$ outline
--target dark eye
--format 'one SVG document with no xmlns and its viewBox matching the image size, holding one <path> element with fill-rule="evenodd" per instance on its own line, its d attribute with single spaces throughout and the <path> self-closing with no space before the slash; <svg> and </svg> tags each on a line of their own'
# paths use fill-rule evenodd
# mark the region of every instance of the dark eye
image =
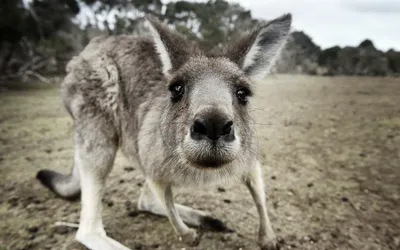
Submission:
<svg viewBox="0 0 400 250">
<path fill-rule="evenodd" d="M 173 100 L 177 100 L 183 96 L 184 92 L 184 88 L 182 84 L 176 83 L 178 84 L 174 84 L 169 87 L 169 91 L 171 92 L 171 97 Z"/>
<path fill-rule="evenodd" d="M 249 91 L 246 89 L 242 88 L 242 89 L 237 90 L 236 94 L 238 99 L 239 99 L 240 102 L 244 104 L 248 102 Z"/>
</svg>

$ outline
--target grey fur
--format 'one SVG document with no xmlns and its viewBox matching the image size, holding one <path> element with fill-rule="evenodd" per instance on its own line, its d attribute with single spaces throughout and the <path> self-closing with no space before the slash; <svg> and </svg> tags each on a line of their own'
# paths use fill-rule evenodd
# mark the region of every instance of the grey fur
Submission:
<svg viewBox="0 0 400 250">
<path fill-rule="evenodd" d="M 57 174 L 38 176 L 42 183 L 60 195 L 66 197 L 79 193 L 79 182 L 82 190 L 82 209 L 80 226 L 76 239 L 88 247 L 94 249 L 121 249 L 126 248 L 105 235 L 101 219 L 101 200 L 105 179 L 111 169 L 118 147 L 128 160 L 137 162 L 146 178 L 147 183 L 139 200 L 139 209 L 168 216 L 175 230 L 183 241 L 191 245 L 198 244 L 200 236 L 192 229 L 187 227 L 184 222 L 198 226 L 208 221 L 222 227 L 218 221 L 213 221 L 209 214 L 173 203 L 172 187 L 195 187 L 228 181 L 242 181 L 248 186 L 255 201 L 260 215 L 260 245 L 266 249 L 276 249 L 276 241 L 267 214 L 256 144 L 247 105 L 238 98 L 237 90 L 244 89 L 251 94 L 253 72 L 270 65 L 284 43 L 290 29 L 291 15 L 285 15 L 250 33 L 240 39 L 240 45 L 230 47 L 222 55 L 208 55 L 176 32 L 171 30 L 153 18 L 149 18 L 151 27 L 156 33 L 151 37 L 120 36 L 95 38 L 81 53 L 70 61 L 67 67 L 67 75 L 61 85 L 61 94 L 66 108 L 74 120 L 75 140 L 75 164 L 73 177 L 60 178 Z M 206 140 L 197 141 L 190 138 L 190 127 L 196 117 L 208 119 L 212 116 L 224 117 L 233 121 L 235 141 L 218 140 L 212 143 Z M 177 84 L 183 85 L 184 95 L 178 100 L 172 100 L 168 89 Z M 253 46 L 258 46 L 254 58 L 247 58 Z M 206 164 L 211 161 L 216 164 L 211 167 Z M 70 190 L 64 190 L 69 184 Z M 247 65 L 242 64 L 247 60 Z"/>
</svg>

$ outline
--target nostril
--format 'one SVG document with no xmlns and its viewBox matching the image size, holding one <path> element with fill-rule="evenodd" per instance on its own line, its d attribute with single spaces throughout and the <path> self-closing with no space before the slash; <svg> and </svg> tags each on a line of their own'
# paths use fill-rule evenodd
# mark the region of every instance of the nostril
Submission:
<svg viewBox="0 0 400 250">
<path fill-rule="evenodd" d="M 205 123 L 200 120 L 196 119 L 194 122 L 193 126 L 192 127 L 192 131 L 198 134 L 203 135 L 207 134 L 207 129 Z"/>
<path fill-rule="evenodd" d="M 223 126 L 222 131 L 222 135 L 226 135 L 230 134 L 232 129 L 233 123 L 233 121 L 229 121 Z"/>
<path fill-rule="evenodd" d="M 217 141 L 220 137 L 224 137 L 224 141 L 230 141 L 234 140 L 233 125 L 233 121 L 224 119 L 215 119 L 215 116 L 210 118 L 206 119 L 199 118 L 195 119 L 190 129 L 190 137 L 195 140 L 202 140 L 207 138 L 213 141 Z"/>
</svg>

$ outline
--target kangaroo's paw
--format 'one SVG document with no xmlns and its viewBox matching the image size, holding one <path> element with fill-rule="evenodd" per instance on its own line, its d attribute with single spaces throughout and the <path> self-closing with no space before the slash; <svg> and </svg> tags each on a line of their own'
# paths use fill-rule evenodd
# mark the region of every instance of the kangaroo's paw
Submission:
<svg viewBox="0 0 400 250">
<path fill-rule="evenodd" d="M 280 248 L 280 247 L 276 239 L 277 238 L 271 238 L 273 239 L 268 239 L 260 240 L 259 245 L 261 250 L 279 250 Z"/>
<path fill-rule="evenodd" d="M 93 234 L 79 235 L 79 233 L 76 237 L 76 240 L 83 245 L 89 249 L 94 250 L 131 250 L 118 242 L 104 235 L 97 234 Z"/>
<path fill-rule="evenodd" d="M 179 240 L 185 243 L 186 245 L 191 246 L 195 246 L 199 245 L 200 241 L 202 235 L 195 230 L 193 229 L 189 229 L 187 232 L 179 237 Z"/>
</svg>

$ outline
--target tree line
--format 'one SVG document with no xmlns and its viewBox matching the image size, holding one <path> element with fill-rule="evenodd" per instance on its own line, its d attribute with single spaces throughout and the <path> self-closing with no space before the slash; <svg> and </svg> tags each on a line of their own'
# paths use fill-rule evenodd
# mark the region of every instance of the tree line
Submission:
<svg viewBox="0 0 400 250">
<path fill-rule="evenodd" d="M 221 43 L 225 37 L 229 37 L 236 29 L 243 29 L 255 24 L 257 20 L 253 19 L 250 12 L 238 4 L 233 4 L 223 0 L 211 0 L 207 2 L 201 2 L 178 1 L 165 4 L 160 0 L 33 0 L 29 1 L 17 0 L 2 0 L 0 6 L 0 80 L 18 79 L 47 74 L 63 72 L 66 63 L 73 54 L 78 52 L 90 39 L 93 34 L 103 33 L 112 34 L 133 33 L 139 29 L 143 23 L 143 15 L 148 14 L 153 15 L 173 26 L 180 32 L 184 33 L 190 38 L 198 41 L 206 50 Z M 76 20 L 80 12 L 89 10 L 94 18 L 84 28 L 79 25 L 87 20 Z M 110 17 L 114 21 L 104 20 L 104 17 Z"/>
<path fill-rule="evenodd" d="M 97 34 L 123 34 L 140 33 L 143 29 L 143 15 L 148 14 L 156 16 L 193 40 L 197 41 L 205 50 L 209 50 L 220 45 L 232 36 L 235 31 L 242 31 L 254 26 L 261 21 L 253 18 L 250 11 L 235 3 L 229 3 L 224 0 L 210 0 L 206 2 L 198 2 L 180 1 L 165 3 L 159 0 L 4 0 L 0 2 L 0 82 L 16 79 L 28 80 L 35 77 L 45 80 L 44 75 L 63 73 L 68 60 L 85 46 L 91 38 Z M 302 73 L 316 73 L 318 68 L 328 68 L 324 71 L 340 74 L 352 74 L 353 69 L 360 68 L 355 66 L 342 69 L 343 58 L 347 58 L 351 54 L 350 63 L 357 63 L 357 55 L 366 53 L 359 53 L 353 49 L 334 47 L 327 50 L 320 50 L 305 33 L 294 32 L 284 54 L 285 62 L 278 63 L 277 72 Z M 378 74 L 387 74 L 381 72 L 400 72 L 400 57 L 398 52 L 390 51 L 384 54 L 390 71 L 378 70 Z M 364 64 L 373 63 L 374 58 L 370 56 Z M 359 71 L 368 75 L 369 71 L 361 67 Z M 365 43 L 362 48 L 372 47 Z"/>
</svg>

